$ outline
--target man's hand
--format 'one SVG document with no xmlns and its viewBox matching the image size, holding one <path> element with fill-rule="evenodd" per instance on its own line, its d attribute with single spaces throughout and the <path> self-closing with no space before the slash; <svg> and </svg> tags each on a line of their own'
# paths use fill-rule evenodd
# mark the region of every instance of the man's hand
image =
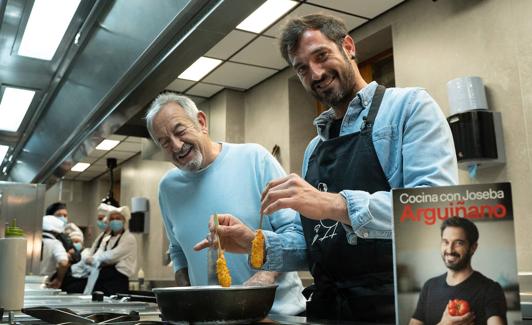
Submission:
<svg viewBox="0 0 532 325">
<path fill-rule="evenodd" d="M 261 213 L 266 214 L 270 214 L 281 209 L 288 208 L 294 209 L 306 217 L 315 220 L 330 219 L 339 221 L 345 224 L 350 224 L 348 216 L 347 207 L 345 201 L 341 195 L 336 193 L 321 192 L 296 174 L 293 173 L 285 177 L 270 181 L 262 193 Z"/>
<path fill-rule="evenodd" d="M 247 286 L 254 286 L 267 285 L 274 284 L 277 278 L 280 274 L 279 272 L 269 271 L 261 271 L 257 272 L 246 281 L 243 284 Z"/>
<path fill-rule="evenodd" d="M 51 282 L 47 283 L 47 287 L 57 289 L 61 288 L 62 282 L 62 281 L 57 278 L 54 278 Z"/>
<path fill-rule="evenodd" d="M 448 305 L 447 305 L 442 316 L 441 322 L 437 324 L 440 325 L 473 325 L 474 323 L 475 316 L 473 312 L 469 312 L 462 316 L 451 316 L 448 311 Z"/>
<path fill-rule="evenodd" d="M 209 222 L 209 228 L 212 238 L 217 238 L 213 235 L 216 231 L 221 242 L 222 249 L 228 252 L 235 253 L 249 253 L 251 246 L 251 242 L 255 236 L 255 232 L 249 228 L 237 218 L 229 214 L 218 214 L 219 226 L 215 230 L 214 219 L 212 216 Z M 198 251 L 208 247 L 212 244 L 216 247 L 217 243 L 214 239 L 210 244 L 208 239 L 204 239 L 194 246 L 194 250 Z"/>
</svg>

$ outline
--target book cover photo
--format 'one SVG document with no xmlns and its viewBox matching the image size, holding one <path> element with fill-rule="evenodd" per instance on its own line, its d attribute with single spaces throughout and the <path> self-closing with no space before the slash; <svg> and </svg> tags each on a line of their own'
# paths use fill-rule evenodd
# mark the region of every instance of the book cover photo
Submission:
<svg viewBox="0 0 532 325">
<path fill-rule="evenodd" d="M 511 188 L 510 183 L 492 183 L 426 188 L 396 189 L 392 190 L 394 225 L 394 250 L 396 307 L 397 323 L 402 324 L 433 324 L 448 320 L 472 321 L 476 324 L 486 324 L 489 319 L 511 324 L 521 319 Z"/>
</svg>

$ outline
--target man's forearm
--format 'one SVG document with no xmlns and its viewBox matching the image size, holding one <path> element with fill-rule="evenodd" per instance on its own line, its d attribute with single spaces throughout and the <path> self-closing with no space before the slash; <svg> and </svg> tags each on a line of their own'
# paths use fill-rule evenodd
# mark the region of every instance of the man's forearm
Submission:
<svg viewBox="0 0 532 325">
<path fill-rule="evenodd" d="M 183 268 L 175 272 L 175 279 L 177 286 L 190 286 L 190 281 L 188 273 L 188 268 Z"/>
<path fill-rule="evenodd" d="M 63 280 L 69 267 L 69 262 L 67 261 L 62 261 L 57 264 L 57 266 L 56 277 L 58 281 L 62 283 Z"/>
</svg>

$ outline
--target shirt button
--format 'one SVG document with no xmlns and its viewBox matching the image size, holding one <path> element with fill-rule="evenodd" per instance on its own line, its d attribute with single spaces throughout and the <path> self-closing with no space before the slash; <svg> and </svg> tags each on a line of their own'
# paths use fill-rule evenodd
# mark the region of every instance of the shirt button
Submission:
<svg viewBox="0 0 532 325">
<path fill-rule="evenodd" d="M 364 232 L 363 235 L 364 238 L 368 238 L 369 235 L 368 232 Z"/>
<path fill-rule="evenodd" d="M 366 102 L 365 100 L 363 103 L 363 106 L 367 106 L 368 104 L 367 100 Z"/>
</svg>

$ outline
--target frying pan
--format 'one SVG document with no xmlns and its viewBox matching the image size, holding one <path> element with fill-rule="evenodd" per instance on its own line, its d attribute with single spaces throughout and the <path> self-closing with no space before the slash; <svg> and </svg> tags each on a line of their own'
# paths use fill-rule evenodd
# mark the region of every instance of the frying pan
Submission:
<svg viewBox="0 0 532 325">
<path fill-rule="evenodd" d="M 265 318 L 270 310 L 274 300 L 277 285 L 257 286 L 251 286 L 236 285 L 226 288 L 219 286 L 202 286 L 159 288 L 152 289 L 156 296 L 157 302 L 163 318 L 168 321 L 177 322 L 187 321 L 188 322 L 218 322 L 241 323 L 248 323 Z"/>
</svg>

